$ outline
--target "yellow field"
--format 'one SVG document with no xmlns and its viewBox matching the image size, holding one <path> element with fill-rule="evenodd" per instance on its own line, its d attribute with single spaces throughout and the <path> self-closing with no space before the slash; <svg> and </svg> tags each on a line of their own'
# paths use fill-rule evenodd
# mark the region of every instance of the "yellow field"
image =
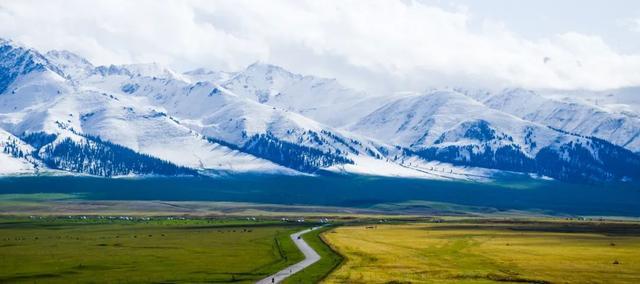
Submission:
<svg viewBox="0 0 640 284">
<path fill-rule="evenodd" d="M 558 223 L 485 223 L 479 224 L 446 223 L 442 224 L 423 224 L 340 227 L 323 235 L 325 239 L 346 258 L 346 262 L 326 279 L 326 283 L 487 283 L 495 282 L 554 283 L 640 283 L 640 230 L 636 224 Z"/>
</svg>

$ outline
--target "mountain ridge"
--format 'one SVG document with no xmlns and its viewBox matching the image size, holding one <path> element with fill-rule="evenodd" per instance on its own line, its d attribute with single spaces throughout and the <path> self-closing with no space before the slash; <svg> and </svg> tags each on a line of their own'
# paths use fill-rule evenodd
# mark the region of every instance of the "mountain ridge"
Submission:
<svg viewBox="0 0 640 284">
<path fill-rule="evenodd" d="M 224 172 L 263 172 L 293 174 L 316 174 L 324 171 L 409 177 L 479 180 L 477 173 L 485 174 L 482 180 L 491 179 L 492 173 L 504 171 L 537 174 L 570 181 L 634 181 L 640 179 L 640 158 L 637 154 L 640 129 L 633 115 L 626 115 L 623 123 L 604 128 L 571 127 L 552 123 L 555 115 L 578 126 L 596 121 L 619 121 L 623 115 L 607 108 L 595 108 L 587 102 L 564 102 L 524 90 L 505 90 L 497 92 L 444 89 L 406 95 L 374 96 L 343 86 L 336 80 L 296 74 L 274 65 L 255 63 L 238 72 L 226 72 L 198 69 L 180 74 L 158 64 L 140 64 L 95 66 L 85 59 L 68 51 L 51 51 L 45 54 L 2 40 L 0 44 L 0 75 L 6 91 L 0 93 L 0 129 L 8 134 L 3 138 L 5 158 L 40 167 L 34 174 L 45 168 L 105 176 L 159 174 L 160 161 L 175 174 L 218 174 Z M 9 145 L 16 139 L 27 145 L 24 138 L 33 133 L 56 136 L 56 140 L 18 155 Z M 135 167 L 122 160 L 114 170 L 99 164 L 87 168 L 92 159 L 101 161 L 106 150 L 140 162 Z M 59 155 L 55 164 L 37 154 L 48 148 Z M 519 96 L 526 97 L 533 109 L 525 113 Z M 54 150 L 56 145 L 65 145 L 68 156 Z M 108 164 L 117 164 L 118 155 L 111 155 Z M 81 158 L 78 153 L 90 153 Z"/>
</svg>

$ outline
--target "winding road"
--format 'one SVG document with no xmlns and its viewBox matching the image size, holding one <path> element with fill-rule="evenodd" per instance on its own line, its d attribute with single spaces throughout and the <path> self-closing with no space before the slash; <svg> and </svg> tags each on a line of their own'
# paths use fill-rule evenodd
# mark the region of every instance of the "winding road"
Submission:
<svg viewBox="0 0 640 284">
<path fill-rule="evenodd" d="M 311 231 L 321 228 L 322 227 L 315 227 L 308 229 L 295 233 L 290 236 L 293 241 L 303 254 L 305 258 L 301 261 L 290 266 L 257 282 L 259 284 L 279 283 L 288 277 L 296 273 L 318 261 L 321 258 L 319 254 L 310 247 L 300 236 Z"/>
</svg>

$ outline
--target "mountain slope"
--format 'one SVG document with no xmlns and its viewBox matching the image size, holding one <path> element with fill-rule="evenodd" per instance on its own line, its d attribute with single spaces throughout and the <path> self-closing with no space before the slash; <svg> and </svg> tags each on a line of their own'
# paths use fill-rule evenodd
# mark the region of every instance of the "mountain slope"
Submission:
<svg viewBox="0 0 640 284">
<path fill-rule="evenodd" d="M 538 173 L 565 180 L 586 180 L 590 179 L 607 180 L 636 179 L 640 177 L 640 157 L 623 148 L 604 141 L 560 131 L 513 116 L 487 107 L 481 103 L 461 93 L 453 91 L 436 91 L 420 95 L 399 99 L 384 106 L 364 118 L 352 127 L 353 131 L 407 148 L 412 152 L 428 160 L 438 160 L 456 164 L 513 171 Z"/>
<path fill-rule="evenodd" d="M 237 73 L 228 80 L 219 82 L 222 87 L 242 97 L 264 104 L 300 114 L 317 121 L 335 127 L 341 127 L 352 123 L 381 105 L 388 98 L 380 97 L 370 97 L 370 95 L 347 88 L 334 79 L 327 79 L 296 74 L 277 66 L 261 63 L 254 63 L 242 71 Z"/>
<path fill-rule="evenodd" d="M 288 170 L 274 164 L 211 142 L 204 137 L 181 125 L 175 120 L 143 101 L 114 94 L 88 87 L 78 86 L 65 78 L 69 75 L 51 71 L 60 68 L 44 65 L 16 77 L 11 84 L 11 91 L 0 95 L 0 126 L 17 136 L 27 133 L 44 133 L 76 137 L 79 142 L 88 143 L 81 135 L 88 135 L 102 138 L 124 146 L 142 154 L 155 156 L 183 166 L 202 169 L 248 171 L 255 170 L 259 171 Z M 185 156 L 184 147 L 189 147 L 191 153 Z M 35 60 L 41 58 L 34 52 Z M 24 63 L 29 66 L 35 63 Z M 68 66 L 74 70 L 79 69 Z"/>
<path fill-rule="evenodd" d="M 38 166 L 37 162 L 32 156 L 34 149 L 29 145 L 25 143 L 20 139 L 5 131 L 0 129 L 0 175 L 23 174 L 35 174 L 37 170 Z"/>
<path fill-rule="evenodd" d="M 52 61 L 56 69 L 73 72 L 69 74 L 51 73 L 47 66 L 36 80 L 30 77 L 36 76 L 34 72 L 25 74 L 12 84 L 14 91 L 0 97 L 1 114 L 0 125 L 13 133 L 42 133 L 85 137 L 75 143 L 83 145 L 93 141 L 86 141 L 87 136 L 97 137 L 126 147 L 141 154 L 154 156 L 182 166 L 204 170 L 256 171 L 265 172 L 293 172 L 289 168 L 299 171 L 310 172 L 339 163 L 352 163 L 347 153 L 358 148 L 368 155 L 379 155 L 374 148 L 369 149 L 355 138 L 346 139 L 341 133 L 331 131 L 316 122 L 299 115 L 257 103 L 226 91 L 220 91 L 214 84 L 199 82 L 192 85 L 188 79 L 156 64 L 97 67 L 91 70 L 86 62 L 68 53 L 52 52 Z"/>
<path fill-rule="evenodd" d="M 640 152 L 640 117 L 630 115 L 626 113 L 620 113 L 595 105 L 583 100 L 558 99 L 545 97 L 535 92 L 519 89 L 508 89 L 483 99 L 481 102 L 492 108 L 515 115 L 523 119 L 546 125 L 569 132 L 587 136 L 591 136 L 606 140 L 635 152 Z"/>
<path fill-rule="evenodd" d="M 132 77 L 117 75 L 112 75 L 101 78 L 90 78 L 85 84 L 104 89 L 108 88 L 114 92 L 123 92 L 137 99 L 146 100 L 152 105 L 156 105 L 164 109 L 183 125 L 213 141 L 300 171 L 312 172 L 324 167 L 329 167 L 337 163 L 353 163 L 349 156 L 362 154 L 374 157 L 382 156 L 378 148 L 385 148 L 383 144 L 370 141 L 363 137 L 358 137 L 322 124 L 296 113 L 263 104 L 236 94 L 214 83 L 201 81 L 194 84 L 181 80 L 144 77 Z M 125 86 L 144 86 L 138 88 L 130 89 Z M 285 161 L 284 156 L 289 157 L 291 161 Z"/>
<path fill-rule="evenodd" d="M 97 90 L 106 90 L 118 98 L 145 101 L 147 105 L 154 105 L 173 120 L 206 138 L 209 142 L 221 144 L 231 149 L 258 157 L 298 171 L 313 173 L 323 169 L 327 170 L 379 174 L 434 176 L 421 170 L 417 170 L 397 163 L 397 159 L 408 159 L 411 154 L 399 148 L 314 121 L 294 111 L 273 106 L 250 97 L 250 93 L 239 95 L 220 85 L 247 76 L 247 72 L 238 73 L 228 80 L 218 84 L 213 79 L 192 83 L 190 78 L 185 79 L 172 76 L 149 76 L 131 71 L 128 66 L 109 66 L 109 72 L 94 72 L 82 81 L 83 86 Z M 246 70 L 267 69 L 267 74 L 280 73 L 287 78 L 304 78 L 270 65 L 258 65 L 254 64 Z M 282 79 L 274 80 L 275 85 L 285 86 L 291 82 Z M 264 72 L 257 72 L 261 78 L 248 80 L 246 82 L 258 81 L 263 78 Z M 201 71 L 188 75 L 201 74 L 213 76 L 211 72 Z M 380 171 L 385 167 L 388 171 Z M 316 99 L 318 103 L 323 99 Z"/>
</svg>

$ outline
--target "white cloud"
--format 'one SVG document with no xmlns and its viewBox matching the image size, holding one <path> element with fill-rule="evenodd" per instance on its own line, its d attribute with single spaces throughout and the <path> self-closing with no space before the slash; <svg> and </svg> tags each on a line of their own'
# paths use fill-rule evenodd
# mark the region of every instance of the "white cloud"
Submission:
<svg viewBox="0 0 640 284">
<path fill-rule="evenodd" d="M 638 33 L 640 33 L 640 18 L 627 18 L 620 21 L 619 22 L 620 25 L 626 28 L 630 31 Z"/>
<path fill-rule="evenodd" d="M 640 84 L 640 54 L 618 54 L 598 36 L 569 32 L 546 38 L 530 39 L 511 32 L 504 23 L 487 20 L 471 21 L 473 11 L 462 8 L 445 9 L 413 1 L 364 0 L 360 1 L 253 1 L 249 0 L 227 1 L 9 1 L 0 4 L 0 36 L 14 39 L 42 50 L 53 49 L 67 49 L 78 53 L 99 64 L 155 61 L 183 70 L 202 66 L 235 71 L 257 60 L 278 64 L 297 72 L 335 77 L 354 87 L 372 90 L 414 90 L 443 85 L 492 87 L 515 86 L 538 88 L 566 88 L 605 89 Z"/>
</svg>

